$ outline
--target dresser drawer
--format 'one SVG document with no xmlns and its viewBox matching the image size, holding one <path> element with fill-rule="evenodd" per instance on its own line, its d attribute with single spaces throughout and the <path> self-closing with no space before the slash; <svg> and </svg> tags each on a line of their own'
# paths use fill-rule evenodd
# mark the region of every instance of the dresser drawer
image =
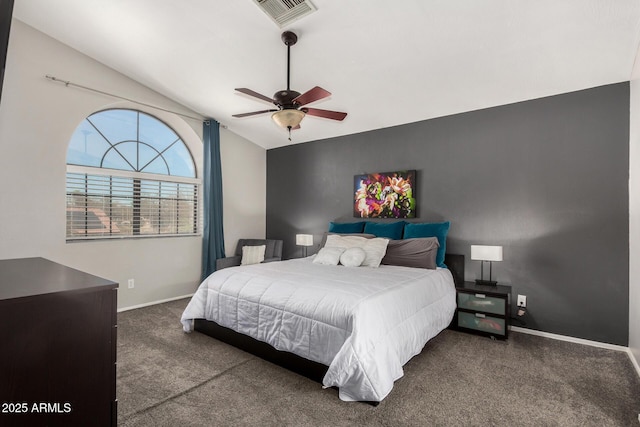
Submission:
<svg viewBox="0 0 640 427">
<path fill-rule="evenodd" d="M 457 327 L 466 328 L 488 333 L 502 336 L 506 336 L 506 322 L 504 318 L 495 317 L 481 313 L 471 313 L 462 311 L 458 311 L 457 316 Z"/>
<path fill-rule="evenodd" d="M 506 311 L 506 299 L 502 298 L 489 296 L 483 293 L 467 293 L 459 292 L 457 295 L 457 304 L 458 308 L 481 312 L 504 315 Z"/>
</svg>

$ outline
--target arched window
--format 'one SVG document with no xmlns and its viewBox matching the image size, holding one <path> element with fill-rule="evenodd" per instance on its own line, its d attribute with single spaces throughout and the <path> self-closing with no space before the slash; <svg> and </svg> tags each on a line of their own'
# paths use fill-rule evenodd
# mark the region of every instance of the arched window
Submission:
<svg viewBox="0 0 640 427">
<path fill-rule="evenodd" d="M 142 237 L 198 234 L 198 194 L 199 184 L 193 159 L 187 147 L 175 131 L 158 119 L 140 111 L 121 109 L 111 109 L 95 113 L 85 119 L 76 129 L 69 144 L 67 153 L 66 204 L 66 237 L 68 241 L 101 238 Z"/>
</svg>

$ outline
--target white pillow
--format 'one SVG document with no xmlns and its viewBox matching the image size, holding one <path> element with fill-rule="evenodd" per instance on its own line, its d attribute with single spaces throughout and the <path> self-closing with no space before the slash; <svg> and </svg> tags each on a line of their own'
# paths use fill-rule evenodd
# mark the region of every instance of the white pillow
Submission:
<svg viewBox="0 0 640 427">
<path fill-rule="evenodd" d="M 376 268 L 380 265 L 382 258 L 384 257 L 389 240 L 384 238 L 373 238 L 369 239 L 358 236 L 350 236 L 328 235 L 325 245 L 325 248 L 330 247 L 337 247 L 346 249 L 356 247 L 363 249 L 366 254 L 366 258 L 361 265 Z"/>
<path fill-rule="evenodd" d="M 325 248 L 320 249 L 320 250 L 314 258 L 313 263 L 325 265 L 338 265 L 341 254 L 346 251 L 344 248 L 334 247 Z"/>
<path fill-rule="evenodd" d="M 345 250 L 340 256 L 340 263 L 346 267 L 357 267 L 361 265 L 367 256 L 365 252 L 362 248 L 354 247 Z"/>
<path fill-rule="evenodd" d="M 365 239 L 366 243 L 362 249 L 366 252 L 366 257 L 361 265 L 375 268 L 379 267 L 380 264 L 386 253 L 386 250 L 389 240 L 385 238 L 375 238 L 371 239 Z"/>
<path fill-rule="evenodd" d="M 324 247 L 340 247 L 346 249 L 353 247 L 363 247 L 366 241 L 371 239 L 355 235 L 343 235 L 331 234 L 327 236 L 326 241 Z"/>
<path fill-rule="evenodd" d="M 246 265 L 257 264 L 263 262 L 265 258 L 265 253 L 266 245 L 259 246 L 242 246 L 242 254 L 241 265 Z"/>
</svg>

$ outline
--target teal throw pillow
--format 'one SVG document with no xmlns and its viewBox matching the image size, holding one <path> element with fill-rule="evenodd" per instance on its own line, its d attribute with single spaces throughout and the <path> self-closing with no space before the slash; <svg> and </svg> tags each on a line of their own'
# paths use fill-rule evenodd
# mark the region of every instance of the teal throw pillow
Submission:
<svg viewBox="0 0 640 427">
<path fill-rule="evenodd" d="M 364 229 L 364 234 L 371 234 L 377 237 L 381 237 L 396 240 L 402 239 L 403 232 L 405 224 L 405 221 L 397 221 L 399 222 L 386 223 L 370 222 L 366 222 Z"/>
<path fill-rule="evenodd" d="M 334 233 L 362 233 L 366 222 L 361 221 L 361 222 L 344 223 L 340 223 L 330 222 L 328 231 Z"/>
</svg>

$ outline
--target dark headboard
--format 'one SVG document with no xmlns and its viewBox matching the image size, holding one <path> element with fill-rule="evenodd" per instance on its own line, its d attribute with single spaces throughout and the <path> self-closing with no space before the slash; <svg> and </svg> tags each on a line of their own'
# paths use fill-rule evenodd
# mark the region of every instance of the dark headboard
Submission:
<svg viewBox="0 0 640 427">
<path fill-rule="evenodd" d="M 464 255 L 456 254 L 450 254 L 446 253 L 445 256 L 445 263 L 448 268 L 451 272 L 453 276 L 456 285 L 464 284 L 465 262 Z"/>
</svg>

